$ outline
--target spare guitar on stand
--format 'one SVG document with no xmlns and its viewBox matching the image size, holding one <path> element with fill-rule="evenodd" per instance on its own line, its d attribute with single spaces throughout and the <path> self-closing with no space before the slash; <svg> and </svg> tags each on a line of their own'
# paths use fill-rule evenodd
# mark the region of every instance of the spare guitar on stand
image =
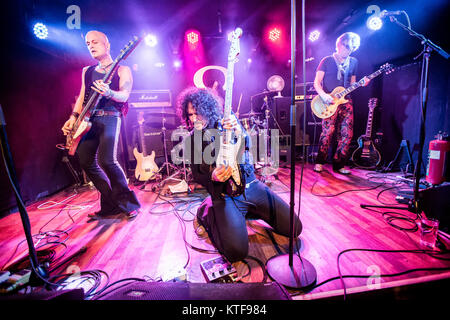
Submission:
<svg viewBox="0 0 450 320">
<path fill-rule="evenodd" d="M 87 133 L 91 129 L 92 125 L 89 118 L 94 114 L 98 104 L 102 96 L 99 92 L 93 91 L 88 100 L 84 105 L 82 110 L 79 116 L 75 122 L 71 131 L 67 135 L 65 148 L 68 149 L 68 154 L 72 156 L 74 155 L 81 140 Z M 135 36 L 121 51 L 118 57 L 115 59 L 109 72 L 108 71 L 102 79 L 104 83 L 109 83 L 119 68 L 119 62 L 127 58 L 131 52 L 135 49 L 142 39 Z"/>
<path fill-rule="evenodd" d="M 150 155 L 148 155 L 147 148 L 144 137 L 144 124 L 145 120 L 142 112 L 140 112 L 138 121 L 139 127 L 139 138 L 141 146 L 141 152 L 139 152 L 137 148 L 133 148 L 133 153 L 136 159 L 137 165 L 136 163 L 135 176 L 136 180 L 145 182 L 149 180 L 154 179 L 159 170 L 157 165 L 155 162 L 155 152 L 153 149 Z"/>
<path fill-rule="evenodd" d="M 374 143 L 372 139 L 372 132 L 373 116 L 374 110 L 377 105 L 378 98 L 371 98 L 368 103 L 369 111 L 366 130 L 366 133 L 358 138 L 358 143 L 359 147 L 353 152 L 352 156 L 352 160 L 354 164 L 358 167 L 366 169 L 374 169 L 379 165 L 381 160 L 381 156 L 379 152 L 376 148 Z"/>
</svg>

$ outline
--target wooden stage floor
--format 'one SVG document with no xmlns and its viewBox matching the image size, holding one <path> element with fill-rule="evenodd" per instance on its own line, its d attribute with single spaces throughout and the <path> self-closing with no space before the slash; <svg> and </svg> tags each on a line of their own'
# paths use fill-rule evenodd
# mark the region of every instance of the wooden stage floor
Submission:
<svg viewBox="0 0 450 320">
<path fill-rule="evenodd" d="M 416 215 L 406 210 L 378 209 L 362 209 L 359 204 L 380 205 L 398 205 L 395 200 L 398 189 L 409 189 L 408 184 L 397 178 L 401 173 L 382 174 L 353 168 L 350 177 L 334 173 L 328 165 L 321 174 L 313 172 L 311 164 L 306 164 L 303 173 L 300 216 L 304 228 L 297 243 L 301 246 L 298 252 L 315 267 L 317 274 L 316 287 L 307 292 L 289 289 L 293 299 L 317 299 L 327 297 L 341 297 L 344 293 L 344 283 L 346 293 L 361 292 L 407 284 L 418 283 L 450 278 L 450 255 L 420 253 L 419 233 L 416 229 Z M 102 270 L 108 274 L 110 283 L 125 278 L 144 278 L 151 281 L 168 280 L 185 271 L 187 282 L 206 283 L 199 264 L 218 255 L 208 239 L 198 237 L 194 230 L 194 215 L 199 204 L 206 195 L 204 190 L 197 188 L 191 195 L 162 196 L 152 191 L 150 183 L 144 190 L 132 186 L 143 206 L 141 215 L 131 221 L 119 217 L 115 219 L 90 220 L 86 214 L 99 209 L 99 193 L 94 189 L 84 187 L 76 190 L 72 187 L 27 206 L 36 248 L 55 248 L 55 265 L 85 247 L 86 251 L 50 274 L 72 273 L 77 271 Z M 249 259 L 234 264 L 242 282 L 272 281 L 263 267 L 267 260 L 275 255 L 288 253 L 288 238 L 272 233 L 264 223 L 258 220 L 248 221 L 250 245 Z M 19 213 L 14 213 L 0 219 L 0 266 L 6 267 L 28 254 Z M 272 179 L 271 187 L 289 203 L 289 169 L 280 168 L 277 178 Z M 301 164 L 296 166 L 296 213 L 298 213 Z M 343 280 L 339 279 L 338 264 Z M 384 250 L 393 252 L 380 252 L 374 250 Z M 391 274 L 401 274 L 396 276 L 384 276 Z"/>
</svg>

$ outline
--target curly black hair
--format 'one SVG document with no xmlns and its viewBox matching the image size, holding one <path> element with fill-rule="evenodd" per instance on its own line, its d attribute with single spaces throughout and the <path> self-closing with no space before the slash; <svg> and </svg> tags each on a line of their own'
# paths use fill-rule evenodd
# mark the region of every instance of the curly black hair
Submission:
<svg viewBox="0 0 450 320">
<path fill-rule="evenodd" d="M 190 101 L 198 114 L 208 121 L 207 127 L 212 128 L 217 126 L 217 124 L 222 117 L 222 110 L 223 108 L 220 103 L 221 99 L 215 94 L 213 90 L 207 88 L 201 89 L 194 87 L 190 87 L 183 90 L 179 95 L 177 99 L 177 114 L 184 122 L 189 129 L 192 129 L 193 125 L 189 120 L 187 110 Z"/>
</svg>

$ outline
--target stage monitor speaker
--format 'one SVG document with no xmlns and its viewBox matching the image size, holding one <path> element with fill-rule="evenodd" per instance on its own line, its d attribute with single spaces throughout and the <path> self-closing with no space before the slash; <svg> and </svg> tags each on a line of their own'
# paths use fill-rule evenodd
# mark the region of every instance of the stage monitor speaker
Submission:
<svg viewBox="0 0 450 320">
<path fill-rule="evenodd" d="M 262 283 L 196 283 L 174 282 L 134 282 L 119 289 L 107 294 L 98 300 L 291 300 L 290 296 L 286 290 L 276 282 Z"/>
<path fill-rule="evenodd" d="M 291 97 L 274 97 L 271 101 L 271 109 L 279 126 L 280 131 L 280 135 L 290 135 L 290 115 Z M 304 110 L 303 106 L 303 102 L 296 102 L 296 128 L 295 145 L 303 145 L 303 114 Z M 278 129 L 278 126 L 274 121 L 269 121 L 270 128 Z M 308 145 L 310 144 L 310 137 L 307 132 L 305 135 L 305 144 Z M 306 114 L 308 115 L 310 107 L 310 101 L 306 100 Z"/>
</svg>

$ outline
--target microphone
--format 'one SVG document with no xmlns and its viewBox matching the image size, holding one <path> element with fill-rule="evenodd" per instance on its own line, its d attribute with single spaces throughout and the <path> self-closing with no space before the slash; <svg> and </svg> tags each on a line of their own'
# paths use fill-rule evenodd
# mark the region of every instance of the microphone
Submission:
<svg viewBox="0 0 450 320">
<path fill-rule="evenodd" d="M 402 13 L 403 12 L 399 10 L 395 11 L 391 11 L 383 10 L 380 12 L 379 18 L 384 18 L 388 16 L 401 15 Z"/>
</svg>

